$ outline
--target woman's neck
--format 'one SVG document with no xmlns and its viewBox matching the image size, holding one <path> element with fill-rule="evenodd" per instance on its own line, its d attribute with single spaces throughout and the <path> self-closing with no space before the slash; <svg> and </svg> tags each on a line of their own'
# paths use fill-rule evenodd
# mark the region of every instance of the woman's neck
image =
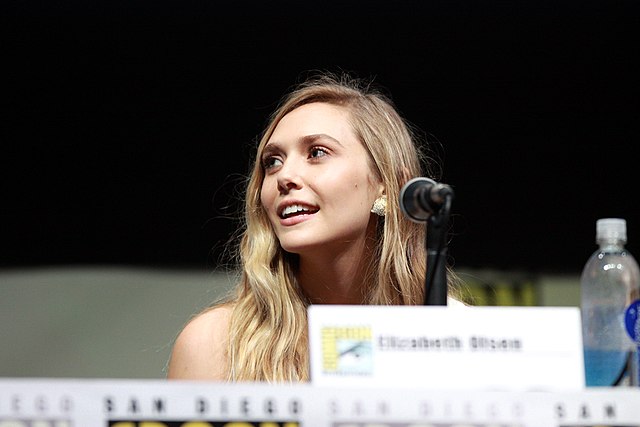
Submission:
<svg viewBox="0 0 640 427">
<path fill-rule="evenodd" d="M 373 251 L 363 242 L 359 245 L 351 246 L 343 251 L 327 251 L 321 254 L 314 254 L 314 256 L 300 256 L 297 278 L 300 285 L 312 304 L 362 304 L 365 299 L 367 272 Z"/>
</svg>

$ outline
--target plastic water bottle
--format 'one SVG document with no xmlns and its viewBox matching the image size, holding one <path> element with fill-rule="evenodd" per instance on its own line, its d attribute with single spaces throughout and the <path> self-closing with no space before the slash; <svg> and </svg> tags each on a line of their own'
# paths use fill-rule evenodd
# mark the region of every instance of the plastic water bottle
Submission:
<svg viewBox="0 0 640 427">
<path fill-rule="evenodd" d="M 607 218 L 596 221 L 596 241 L 599 247 L 591 256 L 584 267 L 581 277 L 581 306 L 586 386 L 613 386 L 624 385 L 639 386 L 638 362 L 640 341 L 640 322 L 638 314 L 640 307 L 640 275 L 638 265 L 633 256 L 625 249 L 626 239 L 626 220 L 617 218 Z"/>
</svg>

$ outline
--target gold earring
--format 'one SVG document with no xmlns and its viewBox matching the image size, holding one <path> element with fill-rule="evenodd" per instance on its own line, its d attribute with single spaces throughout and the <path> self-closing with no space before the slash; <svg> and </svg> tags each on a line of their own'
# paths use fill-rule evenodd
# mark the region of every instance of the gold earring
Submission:
<svg viewBox="0 0 640 427">
<path fill-rule="evenodd" d="M 371 210 L 371 212 L 379 216 L 384 217 L 386 213 L 387 207 L 387 199 L 386 195 L 382 195 L 375 200 L 373 206 Z"/>
</svg>

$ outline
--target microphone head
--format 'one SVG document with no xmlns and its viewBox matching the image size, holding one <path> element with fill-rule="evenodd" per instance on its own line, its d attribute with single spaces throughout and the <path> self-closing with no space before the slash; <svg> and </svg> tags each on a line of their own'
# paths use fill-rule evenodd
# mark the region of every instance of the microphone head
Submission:
<svg viewBox="0 0 640 427">
<path fill-rule="evenodd" d="M 405 184 L 401 190 L 399 198 L 399 203 L 402 211 L 411 221 L 419 223 L 426 222 L 433 212 L 434 211 L 425 209 L 419 199 L 424 191 L 429 192 L 436 184 L 436 182 L 428 178 L 422 177 L 418 177 L 412 179 Z"/>
</svg>

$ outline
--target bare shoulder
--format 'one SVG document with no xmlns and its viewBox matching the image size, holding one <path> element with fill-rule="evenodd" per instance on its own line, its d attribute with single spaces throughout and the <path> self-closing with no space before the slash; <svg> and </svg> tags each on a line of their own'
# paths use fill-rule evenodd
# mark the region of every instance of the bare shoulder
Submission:
<svg viewBox="0 0 640 427">
<path fill-rule="evenodd" d="M 233 306 L 228 303 L 211 309 L 201 313 L 188 322 L 177 338 L 174 344 L 169 364 L 167 378 L 172 379 L 219 380 L 226 380 L 228 368 L 227 346 L 229 337 L 229 322 Z"/>
</svg>

